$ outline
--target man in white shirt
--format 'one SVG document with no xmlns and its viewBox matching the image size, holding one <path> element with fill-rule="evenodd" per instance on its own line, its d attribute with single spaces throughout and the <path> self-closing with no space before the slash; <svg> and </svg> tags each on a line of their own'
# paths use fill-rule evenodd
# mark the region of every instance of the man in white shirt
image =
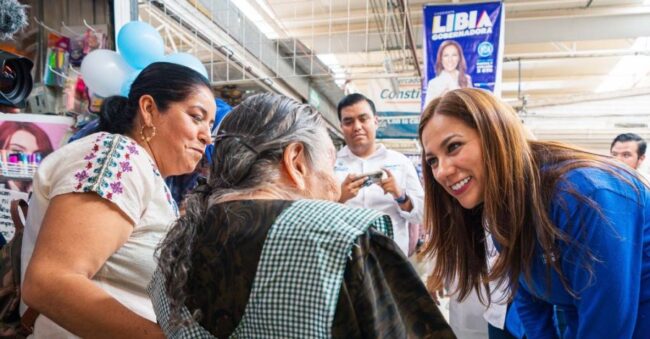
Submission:
<svg viewBox="0 0 650 339">
<path fill-rule="evenodd" d="M 392 221 L 394 230 L 394 239 L 402 251 L 408 256 L 409 234 L 409 224 L 422 224 L 423 199 L 424 193 L 413 163 L 403 154 L 387 149 L 382 145 L 376 143 L 376 131 L 378 124 L 374 103 L 363 95 L 355 93 L 345 97 L 338 103 L 338 114 L 343 134 L 347 145 L 338 152 L 335 168 L 335 174 L 341 185 L 341 195 L 340 202 L 350 206 L 375 209 L 389 215 Z M 380 170 L 384 172 L 381 182 L 369 184 L 367 177 L 361 175 Z"/>
</svg>

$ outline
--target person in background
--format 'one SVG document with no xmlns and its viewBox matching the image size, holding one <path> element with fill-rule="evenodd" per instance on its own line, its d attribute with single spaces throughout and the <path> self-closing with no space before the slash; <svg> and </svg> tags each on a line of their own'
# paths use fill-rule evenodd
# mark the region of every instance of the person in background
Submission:
<svg viewBox="0 0 650 339">
<path fill-rule="evenodd" d="M 154 275 L 149 290 L 160 324 L 168 338 L 240 337 L 245 338 L 453 338 L 453 334 L 414 270 L 391 238 L 390 218 L 376 211 L 350 208 L 338 203 L 339 190 L 332 169 L 335 158 L 335 150 L 320 113 L 289 98 L 269 93 L 248 97 L 222 121 L 215 140 L 214 160 L 207 181 L 201 184 L 189 195 L 186 213 L 173 227 L 159 249 L 159 269 Z"/>
<path fill-rule="evenodd" d="M 425 227 L 430 236 L 424 252 L 437 260 L 428 282 L 433 289 L 442 282 L 457 279 L 459 298 L 465 298 L 471 290 L 480 291 L 490 280 L 509 286 L 509 296 L 520 318 L 528 338 L 556 338 L 553 316 L 553 305 L 564 310 L 566 322 L 563 338 L 650 338 L 650 191 L 635 171 L 608 157 L 591 153 L 560 143 L 529 140 L 515 111 L 490 93 L 477 89 L 458 89 L 432 101 L 424 110 L 419 128 L 423 157 L 425 188 Z M 499 252 L 489 271 L 486 261 L 486 230 L 492 237 Z"/>
<path fill-rule="evenodd" d="M 5 121 L 0 123 L 0 148 L 7 151 L 8 154 L 13 153 L 21 153 L 29 155 L 39 153 L 43 158 L 53 151 L 53 147 L 49 137 L 45 131 L 35 123 L 27 122 Z M 28 180 L 21 181 L 13 180 L 6 180 L 7 188 L 23 192 L 31 192 L 32 182 Z"/>
<path fill-rule="evenodd" d="M 422 221 L 423 190 L 414 165 L 405 155 L 388 149 L 383 145 L 376 143 L 376 131 L 379 126 L 374 103 L 361 94 L 355 93 L 345 97 L 338 103 L 338 114 L 344 138 L 347 145 L 338 152 L 335 167 L 335 174 L 341 185 L 341 194 L 339 202 L 343 203 L 349 206 L 375 209 L 390 216 L 394 229 L 396 242 L 405 255 L 409 256 L 409 226 L 417 227 Z M 361 175 L 375 171 L 383 171 L 384 175 L 380 183 L 367 185 L 366 181 L 367 177 Z"/>
<path fill-rule="evenodd" d="M 617 136 L 612 142 L 610 149 L 611 155 L 627 165 L 634 169 L 638 169 L 645 158 L 645 154 L 647 145 L 645 140 L 638 135 L 633 133 L 625 133 Z"/>
<path fill-rule="evenodd" d="M 451 90 L 462 88 L 472 87 L 472 82 L 471 78 L 467 73 L 467 65 L 461 45 L 457 42 L 453 40 L 444 40 L 438 48 L 435 66 L 435 71 L 436 77 L 430 80 L 427 85 L 425 100 L 425 106 L 433 99 L 442 95 Z"/>
<path fill-rule="evenodd" d="M 34 338 L 119 337 L 162 337 L 146 288 L 155 268 L 153 252 L 178 215 L 178 209 L 164 181 L 165 177 L 187 173 L 194 170 L 210 140 L 210 130 L 216 108 L 208 80 L 196 71 L 180 65 L 160 62 L 146 66 L 134 81 L 128 97 L 109 97 L 103 102 L 98 132 L 68 144 L 48 156 L 40 165 L 34 178 L 34 188 L 22 243 L 22 297 L 26 305 L 40 313 L 34 324 Z"/>
</svg>

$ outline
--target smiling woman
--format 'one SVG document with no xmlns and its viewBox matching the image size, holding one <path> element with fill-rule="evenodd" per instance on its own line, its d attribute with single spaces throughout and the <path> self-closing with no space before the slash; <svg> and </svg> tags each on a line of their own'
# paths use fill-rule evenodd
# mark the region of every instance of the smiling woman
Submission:
<svg viewBox="0 0 650 339">
<path fill-rule="evenodd" d="M 468 126 L 460 120 L 441 114 L 432 116 L 430 123 L 425 126 L 423 133 L 423 146 L 426 151 L 425 160 L 431 170 L 436 181 L 466 209 L 471 209 L 483 202 L 484 181 L 483 164 L 483 158 L 481 148 L 480 138 L 476 130 Z"/>
<path fill-rule="evenodd" d="M 516 301 L 510 309 L 517 312 L 523 323 L 527 337 L 554 337 L 553 306 L 562 309 L 567 318 L 566 338 L 617 337 L 650 338 L 650 199 L 650 190 L 636 172 L 612 159 L 558 143 L 528 140 L 522 124 L 512 109 L 487 91 L 466 88 L 454 90 L 432 101 L 423 112 L 419 130 L 423 151 L 423 173 L 425 184 L 425 226 L 430 238 L 423 251 L 437 262 L 427 284 L 434 291 L 443 283 L 458 282 L 459 300 L 465 298 L 473 289 L 478 293 L 489 281 L 496 281 L 509 286 L 509 299 Z M 494 239 L 499 254 L 488 272 L 486 257 L 486 231 Z"/>
<path fill-rule="evenodd" d="M 210 140 L 210 130 L 216 108 L 207 79 L 190 68 L 168 63 L 154 63 L 144 69 L 133 82 L 128 97 L 112 97 L 105 99 L 100 116 L 99 131 L 64 146 L 43 160 L 34 178 L 34 191 L 26 224 L 22 247 L 23 298 L 26 304 L 40 312 L 34 326 L 34 338 L 119 337 L 163 337 L 145 289 L 154 269 L 153 249 L 165 235 L 169 226 L 178 216 L 178 210 L 163 180 L 166 176 L 187 173 L 194 170 Z"/>
<path fill-rule="evenodd" d="M 439 46 L 435 62 L 435 69 L 436 77 L 430 80 L 427 85 L 425 101 L 425 106 L 433 99 L 442 95 L 451 90 L 461 88 L 472 87 L 471 77 L 467 74 L 467 65 L 461 44 L 453 40 L 446 40 Z"/>
</svg>

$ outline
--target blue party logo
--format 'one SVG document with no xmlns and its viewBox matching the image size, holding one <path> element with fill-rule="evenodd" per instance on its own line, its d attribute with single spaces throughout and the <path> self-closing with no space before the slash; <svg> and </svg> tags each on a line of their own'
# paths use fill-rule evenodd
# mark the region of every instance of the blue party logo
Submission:
<svg viewBox="0 0 650 339">
<path fill-rule="evenodd" d="M 487 41 L 483 41 L 485 42 L 480 43 L 478 47 L 477 51 L 480 57 L 486 57 L 490 56 L 493 52 L 494 49 L 493 44 Z"/>
</svg>

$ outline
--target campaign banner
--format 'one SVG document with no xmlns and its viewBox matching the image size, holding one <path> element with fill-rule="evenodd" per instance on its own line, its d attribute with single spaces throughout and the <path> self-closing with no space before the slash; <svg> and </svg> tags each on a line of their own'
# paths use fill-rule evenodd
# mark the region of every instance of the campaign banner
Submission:
<svg viewBox="0 0 650 339">
<path fill-rule="evenodd" d="M 381 111 L 377 113 L 379 124 L 377 131 L 377 138 L 382 139 L 386 138 L 393 139 L 417 139 L 418 133 L 419 118 L 420 114 L 419 112 L 391 112 Z"/>
<path fill-rule="evenodd" d="M 468 87 L 483 88 L 500 96 L 500 89 L 504 40 L 504 5 L 500 2 L 484 2 L 486 3 L 466 4 L 425 5 L 423 9 L 424 26 L 424 62 L 426 70 L 422 90 L 422 107 L 435 98 L 451 90 Z"/>
<path fill-rule="evenodd" d="M 417 139 L 417 131 L 419 122 L 421 99 L 421 82 L 419 78 L 415 77 L 403 77 L 405 78 L 383 79 L 378 79 L 372 80 L 367 83 L 367 90 L 363 92 L 374 102 L 376 108 L 379 124 L 377 131 L 377 139 Z"/>
</svg>

